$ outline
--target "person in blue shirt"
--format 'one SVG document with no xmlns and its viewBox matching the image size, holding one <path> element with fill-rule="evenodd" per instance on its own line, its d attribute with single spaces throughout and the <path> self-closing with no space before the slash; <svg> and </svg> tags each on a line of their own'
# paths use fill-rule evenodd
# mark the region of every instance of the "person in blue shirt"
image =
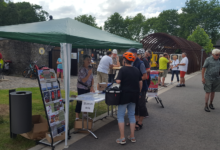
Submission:
<svg viewBox="0 0 220 150">
<path fill-rule="evenodd" d="M 58 58 L 57 63 L 57 77 L 58 79 L 61 73 L 61 83 L 63 80 L 63 70 L 62 63 L 62 59 L 60 58 Z M 59 56 L 61 57 L 61 55 Z"/>
</svg>

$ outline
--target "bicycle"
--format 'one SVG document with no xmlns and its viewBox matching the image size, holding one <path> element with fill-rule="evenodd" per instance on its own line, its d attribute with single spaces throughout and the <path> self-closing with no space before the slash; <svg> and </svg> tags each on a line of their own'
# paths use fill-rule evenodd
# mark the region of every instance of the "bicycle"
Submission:
<svg viewBox="0 0 220 150">
<path fill-rule="evenodd" d="M 42 68 L 46 66 L 44 66 L 38 67 L 37 65 L 37 61 L 34 61 L 32 64 L 30 61 L 29 66 L 29 67 L 25 69 L 22 73 L 22 74 L 25 78 L 36 79 L 37 77 L 37 71 Z"/>
</svg>

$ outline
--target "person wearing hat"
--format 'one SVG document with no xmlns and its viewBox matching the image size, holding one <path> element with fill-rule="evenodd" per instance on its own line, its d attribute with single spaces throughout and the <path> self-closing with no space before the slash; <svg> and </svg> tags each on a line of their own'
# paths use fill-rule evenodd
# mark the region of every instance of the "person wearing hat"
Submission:
<svg viewBox="0 0 220 150">
<path fill-rule="evenodd" d="M 119 71 L 118 75 L 116 79 L 116 83 L 120 84 L 120 90 L 122 90 L 120 101 L 118 108 L 117 114 L 118 124 L 120 132 L 120 138 L 116 140 L 116 143 L 123 144 L 127 143 L 126 142 L 124 132 L 124 118 L 127 108 L 127 113 L 129 120 L 130 124 L 130 128 L 131 134 L 127 137 L 132 143 L 136 142 L 135 135 L 134 137 L 135 125 L 135 121 L 136 123 L 135 116 L 135 108 L 136 104 L 139 99 L 139 95 L 141 91 L 142 87 L 142 76 L 140 72 L 137 68 L 132 66 L 132 64 L 135 60 L 135 58 L 134 54 L 130 52 L 126 52 L 123 56 L 124 65 Z"/>
<path fill-rule="evenodd" d="M 141 90 L 140 97 L 137 101 L 135 110 L 136 126 L 136 130 L 138 130 L 142 128 L 143 124 L 142 122 L 144 118 L 148 115 L 146 105 L 145 98 L 146 94 L 145 89 L 146 91 L 148 87 L 146 86 L 147 84 L 147 80 L 146 82 L 147 76 L 147 72 L 143 61 L 140 60 L 137 56 L 137 49 L 133 48 L 131 48 L 126 52 L 130 52 L 134 54 L 135 58 L 135 60 L 133 64 L 132 65 L 137 68 L 140 72 L 142 77 L 143 84 L 143 88 Z"/>
<path fill-rule="evenodd" d="M 113 67 L 120 67 L 119 57 L 117 55 L 117 51 L 115 48 L 112 52 L 112 57 L 111 55 L 113 63 Z M 114 81 L 116 70 L 112 69 L 110 69 L 108 75 L 109 79 L 108 77 L 108 82 L 111 83 Z"/>
</svg>

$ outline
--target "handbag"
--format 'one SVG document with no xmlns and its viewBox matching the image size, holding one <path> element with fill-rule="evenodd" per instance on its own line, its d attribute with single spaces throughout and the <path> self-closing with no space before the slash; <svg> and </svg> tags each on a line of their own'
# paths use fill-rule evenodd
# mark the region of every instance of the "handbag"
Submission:
<svg viewBox="0 0 220 150">
<path fill-rule="evenodd" d="M 117 87 L 112 87 L 114 88 L 110 88 L 105 91 L 105 103 L 108 105 L 119 105 L 120 103 L 121 94 L 121 90 Z"/>
</svg>

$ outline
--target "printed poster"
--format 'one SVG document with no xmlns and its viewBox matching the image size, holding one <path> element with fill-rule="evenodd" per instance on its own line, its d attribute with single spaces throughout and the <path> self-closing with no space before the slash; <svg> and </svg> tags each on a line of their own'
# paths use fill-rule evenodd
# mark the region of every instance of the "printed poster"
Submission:
<svg viewBox="0 0 220 150">
<path fill-rule="evenodd" d="M 150 85 L 148 89 L 147 95 L 149 96 L 147 97 L 157 97 L 158 91 L 158 87 L 159 83 L 158 80 L 159 72 L 157 71 L 151 71 L 150 74 L 151 80 Z"/>
</svg>

